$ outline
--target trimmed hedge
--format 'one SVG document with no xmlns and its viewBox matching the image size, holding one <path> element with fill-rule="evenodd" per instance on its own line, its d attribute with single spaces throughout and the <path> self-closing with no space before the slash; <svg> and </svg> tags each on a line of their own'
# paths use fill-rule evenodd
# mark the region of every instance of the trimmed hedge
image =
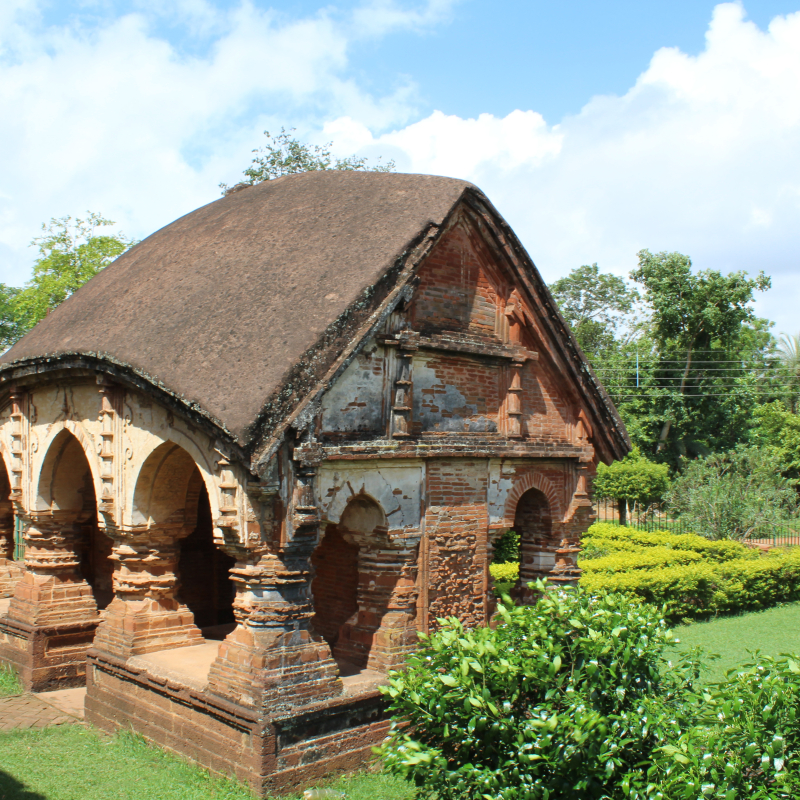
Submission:
<svg viewBox="0 0 800 800">
<path fill-rule="evenodd" d="M 587 559 L 624 550 L 639 552 L 642 548 L 657 547 L 666 547 L 673 550 L 689 551 L 699 553 L 703 558 L 718 562 L 744 558 L 758 558 L 758 553 L 737 541 L 727 540 L 713 541 L 695 534 L 674 534 L 664 531 L 648 532 L 606 523 L 594 523 L 582 540 L 583 558 Z"/>
<path fill-rule="evenodd" d="M 519 564 L 514 562 L 506 563 L 494 563 L 489 566 L 491 577 L 497 582 L 516 582 L 519 576 Z"/>
<path fill-rule="evenodd" d="M 692 534 L 675 535 L 665 532 L 647 533 L 596 522 L 589 530 L 584 540 L 584 554 L 579 563 L 584 572 L 579 585 L 591 592 L 609 591 L 623 593 L 663 607 L 666 617 L 672 622 L 687 618 L 704 618 L 715 614 L 767 608 L 781 602 L 800 600 L 800 548 L 764 554 L 733 541 L 710 541 Z"/>
</svg>

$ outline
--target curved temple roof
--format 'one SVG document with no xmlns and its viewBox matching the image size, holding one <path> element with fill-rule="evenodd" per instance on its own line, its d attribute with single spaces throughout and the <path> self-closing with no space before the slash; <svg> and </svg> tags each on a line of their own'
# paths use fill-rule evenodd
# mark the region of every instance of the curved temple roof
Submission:
<svg viewBox="0 0 800 800">
<path fill-rule="evenodd" d="M 162 388 L 230 434 L 243 447 L 250 449 L 264 432 L 285 419 L 348 346 L 364 334 L 361 329 L 390 293 L 406 261 L 420 255 L 463 199 L 493 218 L 522 268 L 531 291 L 539 296 L 548 326 L 588 403 L 606 430 L 607 454 L 621 457 L 630 447 L 627 434 L 609 398 L 596 380 L 526 252 L 480 190 L 467 182 L 435 176 L 368 172 L 320 171 L 288 176 L 240 190 L 187 214 L 133 247 L 64 302 L 0 358 L 0 381 L 28 369 L 56 369 L 98 360 Z"/>
<path fill-rule="evenodd" d="M 236 192 L 187 214 L 136 245 L 64 302 L 0 359 L 0 366 L 26 359 L 68 353 L 104 355 L 155 379 L 188 402 L 202 407 L 245 445 L 250 428 L 288 371 L 362 292 L 378 280 L 431 224 L 439 226 L 470 184 L 449 178 L 405 174 L 321 171 L 288 176 Z"/>
</svg>

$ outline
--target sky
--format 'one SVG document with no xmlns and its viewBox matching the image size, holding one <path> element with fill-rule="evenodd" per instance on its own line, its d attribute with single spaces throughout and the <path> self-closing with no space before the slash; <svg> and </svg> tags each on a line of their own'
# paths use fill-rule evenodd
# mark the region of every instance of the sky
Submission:
<svg viewBox="0 0 800 800">
<path fill-rule="evenodd" d="M 602 270 L 627 276 L 642 248 L 686 252 L 697 268 L 769 273 L 774 288 L 757 299 L 756 312 L 775 321 L 775 334 L 800 329 L 800 0 L 755 0 L 716 4 L 702 0 L 594 1 L 487 0 L 366 0 L 347 2 L 236 0 L 1 0 L 0 5 L 0 281 L 19 286 L 27 280 L 37 251 L 29 244 L 50 218 L 103 213 L 126 235 L 141 239 L 174 219 L 220 196 L 219 182 L 236 183 L 266 131 L 293 128 L 304 141 L 331 145 L 335 154 L 394 159 L 399 171 L 447 175 L 475 182 L 511 224 L 548 283 L 582 264 L 597 262 Z"/>
</svg>

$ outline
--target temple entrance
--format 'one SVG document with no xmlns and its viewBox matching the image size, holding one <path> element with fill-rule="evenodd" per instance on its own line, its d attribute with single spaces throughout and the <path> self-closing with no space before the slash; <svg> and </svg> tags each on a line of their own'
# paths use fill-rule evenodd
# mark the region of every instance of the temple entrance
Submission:
<svg viewBox="0 0 800 800">
<path fill-rule="evenodd" d="M 545 578 L 552 570 L 555 565 L 555 554 L 552 539 L 552 518 L 549 503 L 546 496 L 537 489 L 531 488 L 520 497 L 515 514 L 514 529 L 519 535 L 520 566 L 518 582 L 514 590 L 515 599 L 526 601 L 529 594 L 527 584 L 540 578 Z"/>
<path fill-rule="evenodd" d="M 417 538 L 411 545 L 403 539 L 393 540 L 388 531 L 385 514 L 378 503 L 364 493 L 352 497 L 342 513 L 338 525 L 328 525 L 325 536 L 311 558 L 316 571 L 312 586 L 315 614 L 312 622 L 315 630 L 327 640 L 343 677 L 364 671 L 384 672 L 403 663 L 404 656 L 417 638 L 415 629 Z"/>
<path fill-rule="evenodd" d="M 66 530 L 70 529 L 80 577 L 88 583 L 98 610 L 103 611 L 113 599 L 113 563 L 110 559 L 112 548 L 112 540 L 100 531 L 98 526 L 97 503 L 93 476 L 85 453 L 76 437 L 67 430 L 62 430 L 51 444 L 43 465 L 40 478 L 37 505 L 39 513 L 49 511 L 57 522 Z"/>
<path fill-rule="evenodd" d="M 185 607 L 192 612 L 195 627 L 200 629 L 204 639 L 223 639 L 235 626 L 233 610 L 235 588 L 229 573 L 236 560 L 219 549 L 214 542 L 212 512 L 208 492 L 199 468 L 186 450 L 172 442 L 165 442 L 152 452 L 141 469 L 134 498 L 133 520 L 136 524 L 148 526 L 151 535 L 170 543 L 163 551 L 175 547 L 174 576 L 171 591 L 163 593 L 165 607 L 170 606 L 169 593 L 176 608 Z"/>
</svg>

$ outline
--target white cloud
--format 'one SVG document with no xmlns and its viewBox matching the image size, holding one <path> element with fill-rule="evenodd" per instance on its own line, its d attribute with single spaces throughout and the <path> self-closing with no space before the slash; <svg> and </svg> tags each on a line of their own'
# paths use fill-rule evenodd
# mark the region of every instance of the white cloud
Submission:
<svg viewBox="0 0 800 800">
<path fill-rule="evenodd" d="M 129 235 L 143 236 L 195 207 L 218 197 L 219 180 L 236 181 L 266 127 L 275 132 L 284 124 L 295 124 L 311 137 L 320 120 L 349 114 L 376 130 L 407 121 L 413 108 L 414 88 L 405 84 L 376 98 L 347 75 L 348 51 L 354 41 L 365 36 L 433 24 L 446 12 L 451 0 L 432 0 L 404 11 L 389 2 L 372 2 L 346 15 L 323 10 L 298 20 L 258 9 L 248 0 L 225 12 L 203 0 L 176 0 L 151 13 L 146 10 L 99 22 L 78 16 L 59 26 L 44 28 L 34 0 L 11 0 L 0 15 L 0 232 L 0 280 L 17 284 L 24 280 L 33 255 L 26 246 L 43 220 L 95 209 L 118 221 Z M 189 32 L 216 30 L 202 54 L 187 53 L 154 32 L 163 18 L 178 19 Z"/>
<path fill-rule="evenodd" d="M 693 57 L 674 49 L 661 49 L 626 95 L 595 97 L 577 114 L 549 127 L 535 110 L 519 110 L 501 118 L 485 113 L 471 120 L 436 112 L 414 122 L 415 87 L 406 83 L 375 97 L 349 74 L 349 54 L 359 42 L 400 30 L 423 31 L 450 18 L 455 0 L 430 0 L 413 4 L 390 0 L 368 0 L 352 13 L 329 7 L 298 20 L 255 8 L 248 0 L 226 11 L 210 0 L 171 0 L 162 4 L 157 17 L 142 0 L 139 12 L 89 25 L 76 18 L 61 27 L 43 28 L 36 0 L 8 0 L 0 5 L 0 261 L 0 280 L 22 282 L 34 254 L 25 246 L 48 217 L 97 210 L 119 221 L 128 235 L 142 236 L 216 196 L 218 181 L 235 182 L 265 130 L 295 124 L 301 136 L 321 143 L 334 140 L 336 153 L 395 158 L 399 169 L 459 176 L 477 183 L 512 224 L 548 281 L 592 260 L 623 275 L 633 266 L 639 248 L 688 252 L 697 266 L 772 273 L 775 287 L 758 307 L 784 330 L 796 330 L 800 264 L 800 13 L 774 19 L 766 32 L 747 21 L 741 5 L 729 3 L 716 7 L 703 52 Z M 186 51 L 154 32 L 164 19 L 202 40 L 202 47 Z"/>
<path fill-rule="evenodd" d="M 774 288 L 759 304 L 759 311 L 778 321 L 778 329 L 797 329 L 796 309 L 800 301 L 794 276 L 800 268 L 800 13 L 774 19 L 766 32 L 746 20 L 742 6 L 730 3 L 716 6 L 703 52 L 694 58 L 675 49 L 661 49 L 626 95 L 594 97 L 579 113 L 549 128 L 537 113 L 517 111 L 501 119 L 485 114 L 468 121 L 436 112 L 424 120 L 375 138 L 360 137 L 372 152 L 383 152 L 409 170 L 445 174 L 472 180 L 485 190 L 524 241 L 547 280 L 551 280 L 578 265 L 597 261 L 603 268 L 624 274 L 635 265 L 635 253 L 641 248 L 677 250 L 690 254 L 698 268 L 763 270 L 772 275 Z M 349 120 L 328 124 L 326 131 L 356 130 Z"/>
</svg>

